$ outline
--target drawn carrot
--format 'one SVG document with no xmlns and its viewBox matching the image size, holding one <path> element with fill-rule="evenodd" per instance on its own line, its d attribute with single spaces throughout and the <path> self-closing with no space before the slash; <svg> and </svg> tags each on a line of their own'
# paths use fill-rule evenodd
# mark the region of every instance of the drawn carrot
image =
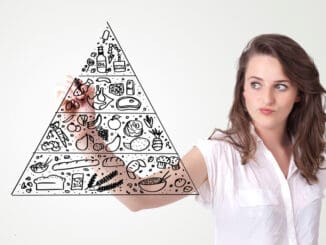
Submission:
<svg viewBox="0 0 326 245">
<path fill-rule="evenodd" d="M 51 124 L 50 125 L 50 126 L 54 131 L 58 137 L 60 141 L 64 146 L 65 147 L 67 147 L 67 145 L 66 141 L 69 141 L 69 139 L 66 134 L 65 134 L 61 128 L 59 128 L 59 122 L 57 121 Z"/>
</svg>

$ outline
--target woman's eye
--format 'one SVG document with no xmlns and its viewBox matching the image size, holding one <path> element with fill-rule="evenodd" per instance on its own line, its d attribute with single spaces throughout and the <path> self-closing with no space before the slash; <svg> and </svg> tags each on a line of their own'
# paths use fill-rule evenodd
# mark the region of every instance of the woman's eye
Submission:
<svg viewBox="0 0 326 245">
<path fill-rule="evenodd" d="M 286 85 L 282 84 L 277 84 L 276 87 L 279 91 L 285 91 L 288 87 Z M 250 84 L 252 88 L 257 89 L 260 87 L 260 83 L 258 82 L 251 82 Z"/>
<path fill-rule="evenodd" d="M 283 84 L 277 84 L 276 87 L 281 88 L 278 90 L 283 91 L 287 89 L 287 86 Z"/>
<path fill-rule="evenodd" d="M 260 84 L 257 82 L 251 82 L 250 84 L 252 88 L 258 88 Z"/>
</svg>

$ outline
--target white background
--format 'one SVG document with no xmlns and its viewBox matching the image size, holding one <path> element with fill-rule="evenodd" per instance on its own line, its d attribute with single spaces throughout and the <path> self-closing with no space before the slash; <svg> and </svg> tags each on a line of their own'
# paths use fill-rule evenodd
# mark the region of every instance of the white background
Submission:
<svg viewBox="0 0 326 245">
<path fill-rule="evenodd" d="M 12 197 L 10 194 L 42 136 L 60 103 L 55 95 L 56 83 L 65 81 L 66 74 L 77 76 L 109 20 L 112 28 L 167 132 L 180 156 L 186 153 L 199 138 L 207 137 L 215 127 L 226 128 L 228 113 L 232 102 L 237 59 L 245 45 L 253 36 L 264 33 L 279 33 L 287 35 L 298 41 L 315 60 L 325 88 L 326 65 L 325 4 L 321 1 L 209 1 L 205 0 L 195 1 L 125 1 L 121 0 L 91 1 L 33 1 L 1 0 L 0 7 L 1 130 L 0 199 L 0 244 L 57 244 L 153 244 L 157 245 L 176 244 L 213 244 L 213 227 L 210 213 L 195 202 L 192 196 L 171 205 L 135 213 L 131 212 L 112 196 L 100 197 Z M 319 244 L 326 244 L 326 211 L 322 210 Z"/>
</svg>

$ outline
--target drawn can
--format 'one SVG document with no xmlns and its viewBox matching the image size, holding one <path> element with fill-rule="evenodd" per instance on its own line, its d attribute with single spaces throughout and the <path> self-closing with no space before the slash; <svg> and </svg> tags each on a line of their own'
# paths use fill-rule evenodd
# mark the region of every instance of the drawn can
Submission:
<svg viewBox="0 0 326 245">
<path fill-rule="evenodd" d="M 83 173 L 76 173 L 72 175 L 71 190 L 81 190 L 83 189 L 83 185 L 84 175 Z"/>
</svg>

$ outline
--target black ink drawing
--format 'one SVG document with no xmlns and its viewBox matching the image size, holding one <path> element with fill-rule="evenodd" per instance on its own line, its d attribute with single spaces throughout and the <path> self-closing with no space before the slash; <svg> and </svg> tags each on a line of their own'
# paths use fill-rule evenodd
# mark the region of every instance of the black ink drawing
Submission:
<svg viewBox="0 0 326 245">
<path fill-rule="evenodd" d="M 142 167 L 142 168 L 146 168 L 146 163 L 141 159 L 136 159 L 138 160 L 134 160 L 129 163 L 128 164 L 126 170 L 127 168 L 127 173 L 129 178 L 132 179 L 136 179 L 136 177 L 135 173 Z"/>
<path fill-rule="evenodd" d="M 142 180 L 138 183 L 140 188 L 145 191 L 150 192 L 158 192 L 163 189 L 166 186 L 167 182 L 166 180 L 172 175 L 165 176 L 170 172 L 166 172 L 163 177 L 153 177 L 147 178 Z"/>
<path fill-rule="evenodd" d="M 119 181 L 108 184 L 105 184 L 119 174 L 117 170 L 115 170 L 113 171 L 104 177 L 100 179 L 95 182 L 96 178 L 97 178 L 97 174 L 95 173 L 90 179 L 87 186 L 87 189 L 102 192 L 104 191 L 113 189 L 123 184 L 123 180 L 121 178 Z"/>
<path fill-rule="evenodd" d="M 115 152 L 119 149 L 121 142 L 121 137 L 118 133 L 113 140 L 107 144 L 106 145 L 105 150 L 108 152 Z"/>
<path fill-rule="evenodd" d="M 48 169 L 49 165 L 49 164 L 52 160 L 49 159 L 49 156 L 45 162 L 38 162 L 34 164 L 31 165 L 30 168 L 34 173 L 42 173 Z"/>
<path fill-rule="evenodd" d="M 59 162 L 53 165 L 52 168 L 54 171 L 63 170 L 67 170 L 74 169 L 78 168 L 95 166 L 99 165 L 99 160 L 97 159 L 94 160 L 90 159 L 83 159 L 81 160 L 77 160 L 65 162 Z"/>
<path fill-rule="evenodd" d="M 35 182 L 36 190 L 63 190 L 64 188 L 65 178 L 62 177 L 57 175 L 50 175 L 45 177 L 43 176 L 39 177 L 33 180 L 34 184 Z"/>
<path fill-rule="evenodd" d="M 119 43 L 108 23 L 106 28 L 100 35 L 96 46 L 86 58 L 81 70 L 81 74 L 75 78 L 66 96 L 56 112 L 27 166 L 17 183 L 12 193 L 14 195 L 168 195 L 192 195 L 198 193 L 170 139 Z M 78 98 L 85 99 L 82 108 Z M 91 97 L 87 92 L 91 89 L 95 92 Z"/>
<path fill-rule="evenodd" d="M 116 167 L 120 166 L 121 167 L 125 166 L 125 162 L 119 157 L 115 156 L 115 157 L 110 156 L 112 157 L 109 157 L 105 158 L 102 162 L 102 166 L 105 167 Z"/>
<path fill-rule="evenodd" d="M 82 173 L 74 173 L 76 174 L 72 174 L 71 189 L 72 190 L 83 190 L 83 184 L 84 174 Z"/>
</svg>

